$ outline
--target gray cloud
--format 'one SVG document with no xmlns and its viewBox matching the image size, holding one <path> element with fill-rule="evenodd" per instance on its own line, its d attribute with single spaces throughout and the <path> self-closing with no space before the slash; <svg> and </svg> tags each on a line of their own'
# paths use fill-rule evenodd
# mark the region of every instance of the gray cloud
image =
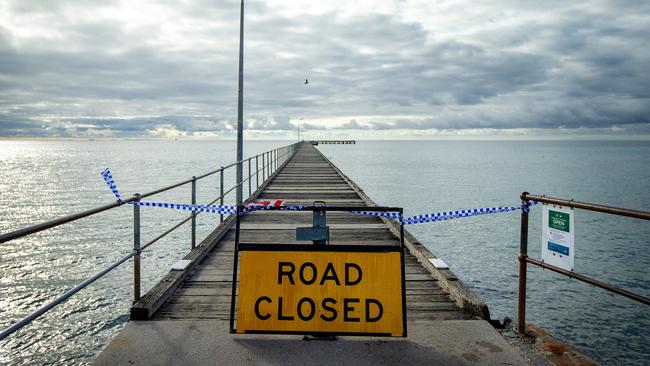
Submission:
<svg viewBox="0 0 650 366">
<path fill-rule="evenodd" d="M 362 126 L 354 119 L 351 120 L 337 127 L 338 129 L 342 129 L 361 130 L 366 130 L 371 129 L 367 126 Z"/>
<path fill-rule="evenodd" d="M 362 136 L 383 130 L 540 129 L 647 130 L 642 126 L 650 123 L 650 48 L 647 39 L 649 4 L 643 1 L 556 2 L 542 6 L 534 2 L 503 1 L 492 6 L 472 7 L 459 3 L 454 6 L 423 1 L 400 2 L 386 0 L 369 9 L 347 2 L 293 4 L 291 9 L 275 2 L 247 1 L 245 99 L 247 129 L 258 131 L 296 131 L 298 118 L 305 118 L 305 130 L 348 129 Z M 125 137 L 174 133 L 187 135 L 230 132 L 236 119 L 238 1 L 167 2 L 120 8 L 119 3 L 86 1 L 52 2 L 15 0 L 5 2 L 9 16 L 0 21 L 0 136 L 104 136 Z"/>
</svg>

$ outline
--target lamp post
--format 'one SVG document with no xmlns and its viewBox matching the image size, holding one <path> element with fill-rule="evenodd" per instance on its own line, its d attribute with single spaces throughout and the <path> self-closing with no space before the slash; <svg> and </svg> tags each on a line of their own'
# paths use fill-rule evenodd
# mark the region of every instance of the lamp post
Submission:
<svg viewBox="0 0 650 366">
<path fill-rule="evenodd" d="M 240 15 L 240 33 L 239 56 L 238 96 L 238 108 L 237 131 L 237 156 L 236 179 L 237 183 L 236 196 L 236 205 L 238 206 L 242 204 L 242 174 L 243 168 L 242 164 L 243 154 L 243 53 L 244 31 L 244 0 L 241 0 Z"/>
<path fill-rule="evenodd" d="M 302 118 L 300 118 L 298 122 L 298 141 L 301 141 L 300 133 L 301 121 L 302 123 Z"/>
</svg>

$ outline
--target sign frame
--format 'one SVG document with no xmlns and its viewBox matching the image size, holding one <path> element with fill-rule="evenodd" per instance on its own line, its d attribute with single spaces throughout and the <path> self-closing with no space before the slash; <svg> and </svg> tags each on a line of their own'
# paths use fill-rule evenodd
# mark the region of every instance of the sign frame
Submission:
<svg viewBox="0 0 650 366">
<path fill-rule="evenodd" d="M 233 263 L 232 290 L 230 316 L 230 333 L 244 334 L 283 334 L 329 336 L 343 335 L 348 336 L 407 337 L 407 313 L 406 302 L 404 244 L 404 228 L 400 221 L 400 230 L 399 245 L 366 245 L 362 244 L 336 245 L 295 244 L 279 243 L 240 243 L 240 217 L 243 212 L 243 207 L 239 207 L 237 214 Z M 350 332 L 332 331 L 322 331 L 260 330 L 249 330 L 239 333 L 235 325 L 236 301 L 238 286 L 238 264 L 241 251 L 314 252 L 357 252 L 361 253 L 398 252 L 400 258 L 401 308 L 402 335 L 394 335 L 387 333 Z M 398 212 L 401 219 L 403 212 L 403 208 L 387 207 L 311 206 L 306 206 L 298 211 L 345 211 Z M 266 211 L 274 209 L 266 209 Z"/>
</svg>

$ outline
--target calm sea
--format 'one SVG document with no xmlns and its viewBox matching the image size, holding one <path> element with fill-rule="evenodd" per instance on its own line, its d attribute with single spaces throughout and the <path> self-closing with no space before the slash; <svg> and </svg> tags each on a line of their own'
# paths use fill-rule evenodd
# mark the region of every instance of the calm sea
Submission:
<svg viewBox="0 0 650 366">
<path fill-rule="evenodd" d="M 646 195 L 650 176 L 650 142 L 574 141 L 362 141 L 355 145 L 325 145 L 318 147 L 380 204 L 404 207 L 407 214 L 518 204 L 521 191 L 650 211 L 650 196 Z M 235 143 L 224 141 L 55 141 L 0 141 L 0 233 L 4 233 L 35 223 L 110 202 L 112 197 L 98 173 L 109 166 L 124 195 L 148 191 L 215 169 L 234 160 Z M 130 251 L 132 236 L 130 207 L 122 207 L 0 246 L 0 328 L 6 327 Z M 529 267 L 528 319 L 583 350 L 604 364 L 650 365 L 650 314 L 648 307 L 556 274 Z M 126 322 L 131 299 L 131 265 L 127 263 L 0 344 L 0 364 L 89 364 Z M 516 317 L 519 214 L 504 213 L 408 227 L 433 252 L 444 259 L 458 276 L 488 303 L 493 318 Z M 576 271 L 650 297 L 650 223 L 633 219 L 576 211 Z M 145 252 L 143 262 L 143 291 L 153 286 L 175 261 L 188 252 L 189 226 L 179 229 Z M 161 210 L 143 210 L 142 241 L 146 242 L 181 219 L 186 213 Z M 531 209 L 529 253 L 538 258 L 541 250 L 541 207 Z M 198 202 L 207 202 L 218 193 L 218 176 L 199 181 Z M 190 202 L 190 186 L 157 196 L 157 201 Z M 245 143 L 246 156 L 290 143 L 254 141 Z M 198 232 L 201 239 L 213 228 L 219 217 L 199 214 Z"/>
</svg>

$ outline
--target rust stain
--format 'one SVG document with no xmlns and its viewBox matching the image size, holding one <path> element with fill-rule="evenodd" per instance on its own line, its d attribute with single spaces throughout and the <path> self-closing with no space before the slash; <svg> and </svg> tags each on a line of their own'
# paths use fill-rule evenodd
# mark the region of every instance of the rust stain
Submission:
<svg viewBox="0 0 650 366">
<path fill-rule="evenodd" d="M 559 366 L 599 366 L 596 362 L 567 343 L 554 338 L 545 330 L 529 322 L 525 337 L 529 339 L 540 354 L 547 360 L 554 365 Z"/>
</svg>

